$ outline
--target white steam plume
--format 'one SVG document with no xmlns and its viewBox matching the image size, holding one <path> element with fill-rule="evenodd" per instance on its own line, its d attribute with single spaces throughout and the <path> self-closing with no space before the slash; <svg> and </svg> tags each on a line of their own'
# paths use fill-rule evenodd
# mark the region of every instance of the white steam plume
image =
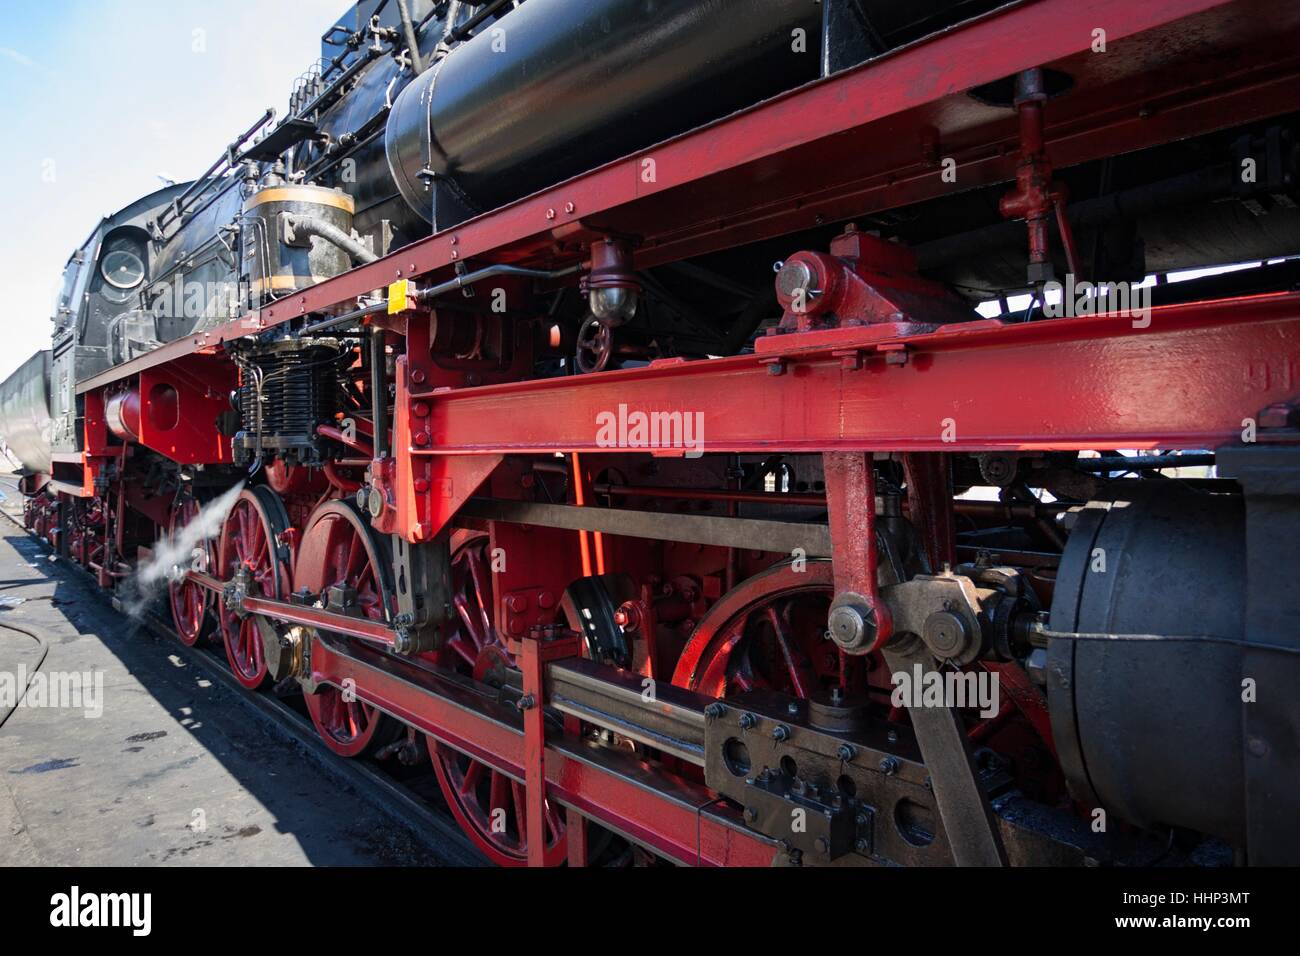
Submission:
<svg viewBox="0 0 1300 956">
<path fill-rule="evenodd" d="M 155 543 L 151 558 L 139 567 L 129 582 L 134 594 L 125 604 L 131 616 L 139 616 L 167 581 L 179 582 L 189 568 L 195 567 L 195 551 L 203 544 L 219 536 L 225 521 L 245 485 L 241 482 L 203 506 L 193 519 L 177 532 L 174 540 L 169 540 L 165 534 Z M 210 574 L 212 569 L 204 565 L 199 569 Z"/>
</svg>

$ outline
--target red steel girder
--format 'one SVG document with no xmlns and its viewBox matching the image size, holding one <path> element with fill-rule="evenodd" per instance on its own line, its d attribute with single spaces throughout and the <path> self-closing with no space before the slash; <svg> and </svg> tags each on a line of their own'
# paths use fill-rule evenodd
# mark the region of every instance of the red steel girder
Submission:
<svg viewBox="0 0 1300 956">
<path fill-rule="evenodd" d="M 414 455 L 586 452 L 610 450 L 597 444 L 597 416 L 621 412 L 701 414 L 703 452 L 823 451 L 949 451 L 1113 448 L 1209 448 L 1241 438 L 1244 419 L 1300 393 L 1300 294 L 1282 293 L 1151 309 L 1149 328 L 1135 328 L 1133 319 L 1121 317 L 1066 318 L 1003 326 L 953 326 L 931 333 L 881 343 L 871 330 L 847 329 L 815 348 L 797 349 L 799 336 L 789 336 L 788 350 L 692 362 L 675 360 L 635 369 L 424 394 L 431 407 L 429 447 L 409 449 Z M 856 342 L 864 360 L 856 371 L 841 360 Z"/>
</svg>

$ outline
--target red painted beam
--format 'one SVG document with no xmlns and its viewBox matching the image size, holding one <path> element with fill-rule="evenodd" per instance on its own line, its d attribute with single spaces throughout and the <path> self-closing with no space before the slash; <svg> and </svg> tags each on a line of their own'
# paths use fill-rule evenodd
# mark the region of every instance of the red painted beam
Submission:
<svg viewBox="0 0 1300 956">
<path fill-rule="evenodd" d="M 422 455 L 612 450 L 598 442 L 601 415 L 673 413 L 702 416 L 702 450 L 709 452 L 821 451 L 836 450 L 924 451 L 1112 448 L 1207 448 L 1240 439 L 1245 419 L 1300 392 L 1300 294 L 1275 294 L 1152 309 L 1147 329 L 1121 317 L 1071 318 L 995 327 L 982 323 L 882 343 L 871 331 L 847 329 L 815 348 L 799 349 L 800 335 L 773 340 L 783 349 L 721 359 L 662 363 L 645 368 L 429 393 L 430 445 L 410 451 Z M 861 370 L 846 370 L 837 354 L 853 347 L 855 335 L 866 357 Z M 875 350 L 881 345 L 906 347 L 906 364 L 890 364 Z M 773 363 L 784 363 L 784 375 L 769 374 Z"/>
<path fill-rule="evenodd" d="M 743 828 L 735 814 L 719 804 L 705 788 L 652 768 L 629 755 L 590 749 L 586 743 L 551 734 L 545 753 L 548 796 L 662 855 L 682 864 L 769 866 L 776 850 L 771 841 Z M 406 664 L 406 678 L 387 669 L 341 655 L 319 639 L 312 640 L 311 668 L 315 680 L 340 687 L 345 678 L 355 679 L 357 696 L 400 720 L 518 780 L 525 780 L 525 741 L 518 715 L 464 685 L 444 684 L 445 696 L 433 696 L 430 684 L 439 680 Z"/>
</svg>

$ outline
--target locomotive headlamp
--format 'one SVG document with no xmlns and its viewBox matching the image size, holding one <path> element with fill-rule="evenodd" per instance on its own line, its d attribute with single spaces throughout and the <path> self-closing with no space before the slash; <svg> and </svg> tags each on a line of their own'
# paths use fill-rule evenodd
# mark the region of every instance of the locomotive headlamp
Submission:
<svg viewBox="0 0 1300 956">
<path fill-rule="evenodd" d="M 132 289 L 141 283 L 145 276 L 145 265 L 138 255 L 128 250 L 118 249 L 106 254 L 100 264 L 101 274 L 105 281 L 117 289 Z"/>
<path fill-rule="evenodd" d="M 591 313 L 603 325 L 611 327 L 622 325 L 634 317 L 639 302 L 640 284 L 632 270 L 631 253 L 627 244 L 621 240 L 605 239 L 592 243 L 590 272 L 583 280 L 582 287 L 588 294 Z"/>
</svg>

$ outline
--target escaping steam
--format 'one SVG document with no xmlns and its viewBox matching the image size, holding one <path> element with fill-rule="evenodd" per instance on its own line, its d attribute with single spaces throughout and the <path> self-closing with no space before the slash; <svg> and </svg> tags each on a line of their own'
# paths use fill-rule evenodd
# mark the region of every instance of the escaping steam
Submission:
<svg viewBox="0 0 1300 956">
<path fill-rule="evenodd" d="M 155 543 L 151 559 L 139 567 L 126 584 L 131 596 L 123 602 L 130 616 L 138 617 L 166 584 L 179 581 L 190 568 L 207 572 L 205 543 L 216 538 L 245 484 L 241 482 L 220 496 L 205 504 L 190 522 L 180 529 L 173 541 L 164 535 Z"/>
</svg>

